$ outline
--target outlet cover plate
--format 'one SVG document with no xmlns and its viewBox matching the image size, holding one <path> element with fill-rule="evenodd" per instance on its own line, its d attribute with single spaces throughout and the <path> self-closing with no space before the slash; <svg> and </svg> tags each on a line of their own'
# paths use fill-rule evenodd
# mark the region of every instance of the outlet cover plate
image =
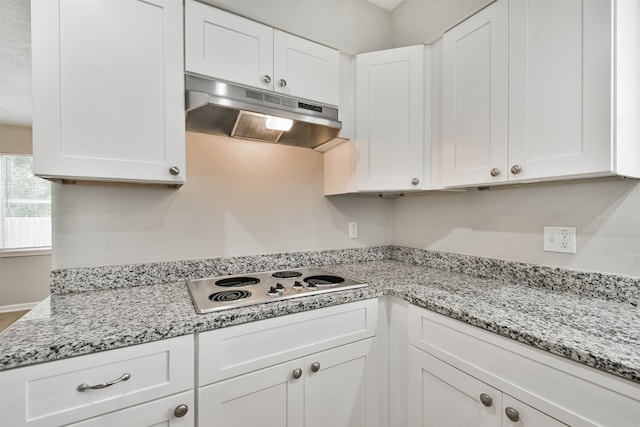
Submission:
<svg viewBox="0 0 640 427">
<path fill-rule="evenodd" d="M 576 227 L 564 226 L 544 226 L 544 251 L 549 252 L 571 253 L 575 255 L 577 246 L 576 243 Z"/>
</svg>

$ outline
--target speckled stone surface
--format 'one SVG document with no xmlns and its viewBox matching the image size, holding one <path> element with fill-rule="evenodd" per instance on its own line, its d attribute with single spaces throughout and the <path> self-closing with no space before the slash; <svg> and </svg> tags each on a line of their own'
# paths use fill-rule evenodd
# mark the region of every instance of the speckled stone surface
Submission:
<svg viewBox="0 0 640 427">
<path fill-rule="evenodd" d="M 62 269 L 52 271 L 50 289 L 52 294 L 60 294 L 121 288 L 175 282 L 188 278 L 193 279 L 245 273 L 302 267 L 316 267 L 329 264 L 351 263 L 386 259 L 390 258 L 391 247 L 387 246 L 377 247 L 314 251 L 248 256 L 141 264 Z"/>
<path fill-rule="evenodd" d="M 628 302 L 636 306 L 640 303 L 640 277 L 633 277 L 575 270 L 472 256 L 404 247 L 391 246 L 389 258 L 415 264 L 428 266 L 446 271 L 468 274 L 481 278 L 493 279 L 542 288 L 554 291 L 571 292 L 581 295 L 615 301 Z"/>
<path fill-rule="evenodd" d="M 369 287 L 200 315 L 196 314 L 183 282 L 137 286 L 116 286 L 112 289 L 53 295 L 0 335 L 0 370 L 7 369 L 234 325 L 384 295 L 391 295 L 472 325 L 635 382 L 640 384 L 640 311 L 627 295 L 635 295 L 633 290 L 622 292 L 599 288 L 609 286 L 607 280 L 596 286 L 584 282 L 579 286 L 565 278 L 559 281 L 560 285 L 540 283 L 529 283 L 519 277 L 535 277 L 538 271 L 553 275 L 553 269 L 531 266 L 536 271 L 516 273 L 511 263 L 462 256 L 458 259 L 427 251 L 383 247 L 373 248 L 369 254 L 374 260 L 362 259 L 363 253 L 354 254 L 355 262 L 343 263 L 350 258 L 339 251 L 326 251 L 334 257 L 325 258 L 324 267 L 337 273 L 369 282 Z M 283 263 L 275 265 L 257 264 L 254 257 L 241 267 L 237 261 L 227 263 L 228 273 L 296 267 L 301 260 L 295 253 L 290 260 L 282 256 Z M 633 277 L 627 284 L 617 285 L 622 289 L 634 286 Z M 312 255 L 307 260 L 322 260 L 321 255 Z M 392 256 L 403 260 L 383 260 Z"/>
</svg>

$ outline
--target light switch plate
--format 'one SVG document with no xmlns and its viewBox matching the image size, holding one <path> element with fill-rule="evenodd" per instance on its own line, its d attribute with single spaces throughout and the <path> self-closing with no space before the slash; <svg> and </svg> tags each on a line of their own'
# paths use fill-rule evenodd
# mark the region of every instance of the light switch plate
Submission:
<svg viewBox="0 0 640 427">
<path fill-rule="evenodd" d="M 348 227 L 348 237 L 352 239 L 358 238 L 358 223 L 356 222 L 349 222 Z"/>
<path fill-rule="evenodd" d="M 551 252 L 570 253 L 575 254 L 577 246 L 576 241 L 576 228 L 567 226 L 544 226 L 544 251 Z"/>
</svg>

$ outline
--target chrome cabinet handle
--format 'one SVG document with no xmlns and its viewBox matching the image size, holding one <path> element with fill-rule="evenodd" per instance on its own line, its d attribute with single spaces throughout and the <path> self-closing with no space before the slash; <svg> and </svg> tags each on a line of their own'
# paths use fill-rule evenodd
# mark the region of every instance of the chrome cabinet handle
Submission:
<svg viewBox="0 0 640 427">
<path fill-rule="evenodd" d="M 101 389 L 109 387 L 115 384 L 129 380 L 131 378 L 131 374 L 125 373 L 119 378 L 115 380 L 108 382 L 98 384 L 94 385 L 89 385 L 85 383 L 79 385 L 76 389 L 80 392 L 83 392 L 87 390 Z"/>
<path fill-rule="evenodd" d="M 266 83 L 270 83 L 272 79 L 271 78 L 269 75 L 264 75 L 263 77 L 263 81 Z"/>
<path fill-rule="evenodd" d="M 520 165 L 516 164 L 512 166 L 510 170 L 512 174 L 516 175 L 522 172 L 522 168 Z"/>
<path fill-rule="evenodd" d="M 287 85 L 287 81 L 284 79 L 280 79 L 279 83 L 281 87 L 286 87 Z"/>
<path fill-rule="evenodd" d="M 297 368 L 293 371 L 292 375 L 294 379 L 298 379 L 302 377 L 303 372 L 302 369 L 298 368 Z"/>
<path fill-rule="evenodd" d="M 480 396 L 480 400 L 482 404 L 486 407 L 491 407 L 493 402 L 492 401 L 492 397 L 485 393 L 482 393 Z"/>
<path fill-rule="evenodd" d="M 519 412 L 515 409 L 511 407 L 507 407 L 505 410 L 505 415 L 506 413 L 507 418 L 513 422 L 518 422 L 519 420 Z"/>
<path fill-rule="evenodd" d="M 318 362 L 314 362 L 311 366 L 311 371 L 314 372 L 318 372 L 320 369 L 320 363 Z"/>
<path fill-rule="evenodd" d="M 184 416 L 188 413 L 188 406 L 184 404 L 181 404 L 177 406 L 174 411 L 174 416 L 178 418 L 180 418 Z"/>
<path fill-rule="evenodd" d="M 414 178 L 411 179 L 411 184 L 415 186 L 416 185 L 418 185 L 420 181 L 419 180 L 419 179 L 414 177 Z"/>
<path fill-rule="evenodd" d="M 497 177 L 501 173 L 500 169 L 496 168 L 492 168 L 494 169 L 491 169 L 490 174 L 492 177 Z"/>
<path fill-rule="evenodd" d="M 180 174 L 180 169 L 176 166 L 171 166 L 169 169 L 170 174 L 176 176 Z"/>
</svg>

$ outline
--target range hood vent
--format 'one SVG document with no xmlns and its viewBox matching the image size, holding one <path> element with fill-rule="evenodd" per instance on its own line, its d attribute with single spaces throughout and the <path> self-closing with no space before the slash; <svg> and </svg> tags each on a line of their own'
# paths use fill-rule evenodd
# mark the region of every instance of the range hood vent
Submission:
<svg viewBox="0 0 640 427">
<path fill-rule="evenodd" d="M 336 108 L 308 101 L 243 87 L 198 76 L 186 75 L 186 127 L 189 131 L 229 136 L 233 137 L 316 149 L 320 146 L 336 139 L 342 126 L 338 118 L 338 112 Z M 294 120 L 290 131 L 274 130 L 269 129 L 264 125 L 268 116 Z"/>
</svg>

